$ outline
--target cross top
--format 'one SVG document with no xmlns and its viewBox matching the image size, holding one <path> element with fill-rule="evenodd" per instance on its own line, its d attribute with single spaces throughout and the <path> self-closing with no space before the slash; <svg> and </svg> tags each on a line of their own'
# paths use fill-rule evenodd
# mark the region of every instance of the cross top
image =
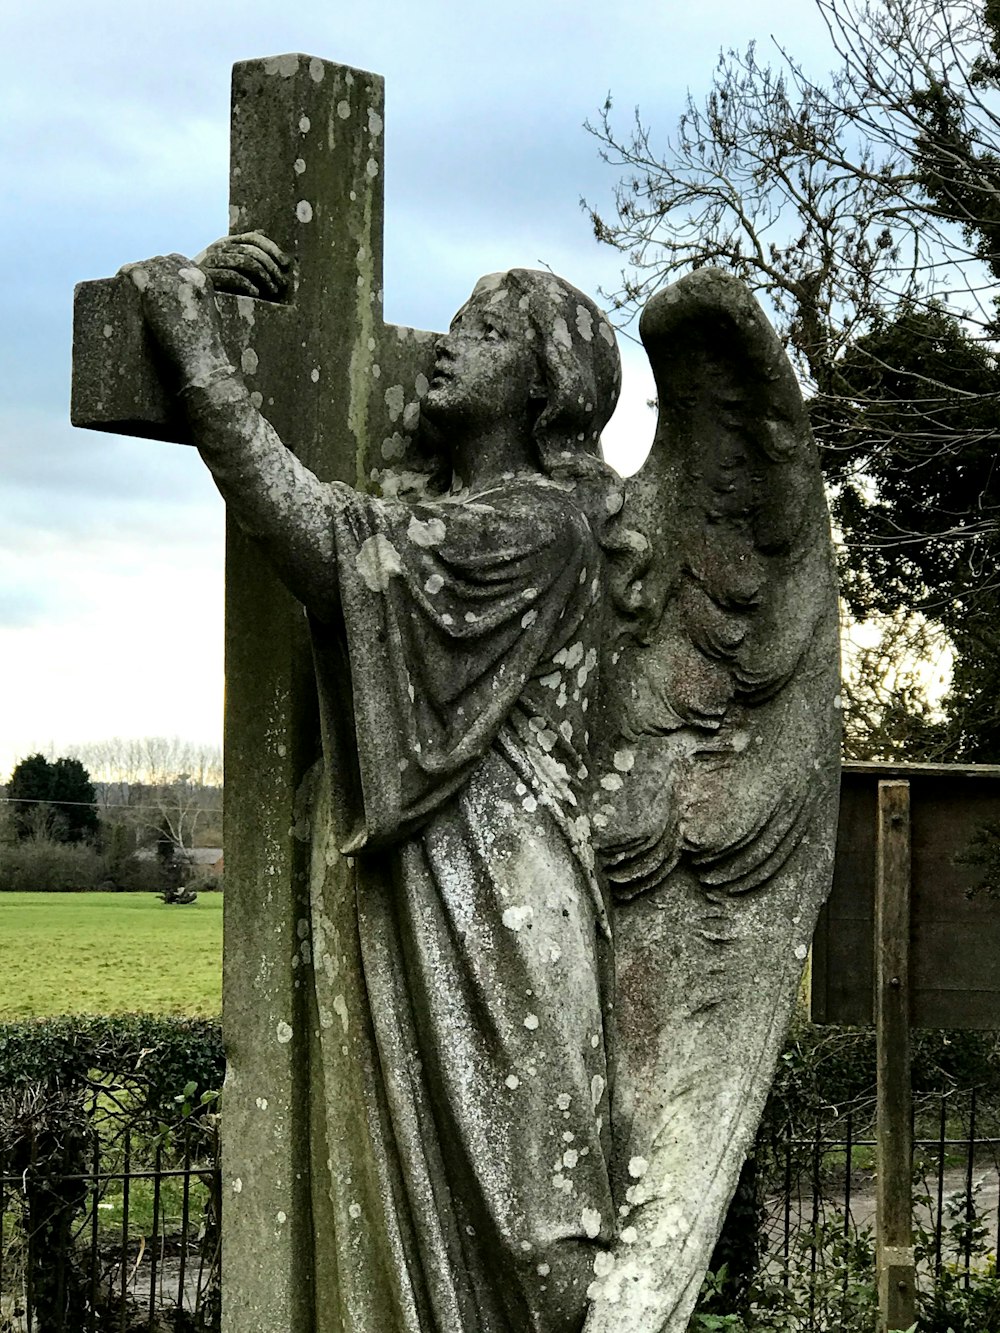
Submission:
<svg viewBox="0 0 1000 1333">
<path fill-rule="evenodd" d="M 373 468 L 401 455 L 425 381 L 420 375 L 431 358 L 430 335 L 382 324 L 384 81 L 379 76 L 309 56 L 292 54 L 238 63 L 233 69 L 229 231 L 261 230 L 293 258 L 293 292 L 283 306 L 249 297 L 217 297 L 232 358 L 252 386 L 255 399 L 299 456 L 320 475 L 363 484 Z M 186 443 L 184 425 L 160 384 L 131 284 L 116 279 L 80 284 L 76 293 L 72 421 L 81 426 Z"/>
</svg>

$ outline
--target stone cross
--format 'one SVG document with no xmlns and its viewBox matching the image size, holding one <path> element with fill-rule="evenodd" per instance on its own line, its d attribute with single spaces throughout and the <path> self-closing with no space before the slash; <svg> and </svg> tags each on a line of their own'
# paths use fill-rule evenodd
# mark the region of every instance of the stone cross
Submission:
<svg viewBox="0 0 1000 1333">
<path fill-rule="evenodd" d="M 226 863 L 224 1021 L 228 1066 L 225 1096 L 224 1217 L 226 1284 L 224 1327 L 231 1333 L 312 1326 L 308 1108 L 291 1075 L 307 1057 L 307 989 L 296 984 L 308 904 L 308 845 L 296 836 L 296 795 L 321 750 L 315 688 L 304 615 L 250 541 L 231 524 L 227 536 L 226 619 Z M 291 300 L 282 306 L 247 297 L 217 297 L 230 354 L 280 437 L 320 476 L 365 487 L 373 469 L 401 456 L 434 353 L 432 335 L 382 323 L 383 79 L 301 54 L 238 63 L 233 70 L 230 231 L 262 230 L 293 257 L 295 281 Z M 79 426 L 186 443 L 183 422 L 160 384 L 132 284 L 119 278 L 80 284 L 75 301 L 72 422 Z"/>
</svg>

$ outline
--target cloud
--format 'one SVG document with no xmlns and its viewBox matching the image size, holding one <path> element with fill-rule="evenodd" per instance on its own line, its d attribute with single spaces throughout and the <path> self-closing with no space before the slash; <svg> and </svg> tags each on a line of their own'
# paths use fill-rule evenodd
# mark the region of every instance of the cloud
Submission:
<svg viewBox="0 0 1000 1333">
<path fill-rule="evenodd" d="M 149 523 L 196 531 L 220 501 L 195 452 L 185 447 L 72 428 L 65 416 L 40 407 L 0 408 L 0 473 L 4 481 L 6 520 L 47 530 L 76 534 L 106 531 L 110 514 L 130 510 L 144 529 Z"/>
<path fill-rule="evenodd" d="M 8 584 L 5 579 L 0 585 L 0 626 L 19 629 L 42 624 L 54 614 L 62 613 L 66 608 L 59 598 L 51 595 L 47 590 Z"/>
<path fill-rule="evenodd" d="M 5 724 L 0 732 L 0 776 L 18 757 L 52 741 L 57 748 L 85 736 L 166 734 L 217 742 L 221 731 L 222 669 L 222 548 L 203 558 L 194 546 L 166 541 L 146 542 L 139 559 L 135 544 L 124 542 L 108 550 L 86 545 L 38 556 L 28 553 L 15 576 L 26 590 L 26 614 L 0 622 L 0 696 Z"/>
</svg>

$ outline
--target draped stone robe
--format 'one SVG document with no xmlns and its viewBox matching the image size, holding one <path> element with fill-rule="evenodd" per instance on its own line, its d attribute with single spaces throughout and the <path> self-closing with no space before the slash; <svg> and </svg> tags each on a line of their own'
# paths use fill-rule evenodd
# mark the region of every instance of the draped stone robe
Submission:
<svg viewBox="0 0 1000 1333">
<path fill-rule="evenodd" d="M 245 408 L 243 429 L 201 432 L 202 451 L 236 519 L 259 537 L 312 617 L 328 777 L 312 800 L 311 920 L 300 924 L 303 984 L 310 986 L 313 1023 L 307 1079 L 311 1101 L 316 1329 L 323 1333 L 572 1333 L 582 1327 L 589 1287 L 617 1230 L 610 1186 L 611 950 L 608 920 L 581 800 L 588 760 L 588 710 L 595 695 L 604 592 L 601 553 L 571 485 L 533 474 L 508 477 L 490 489 L 415 504 L 364 496 L 341 484 L 320 485 Z M 302 534 L 328 523 L 333 555 L 320 570 Z"/>
</svg>

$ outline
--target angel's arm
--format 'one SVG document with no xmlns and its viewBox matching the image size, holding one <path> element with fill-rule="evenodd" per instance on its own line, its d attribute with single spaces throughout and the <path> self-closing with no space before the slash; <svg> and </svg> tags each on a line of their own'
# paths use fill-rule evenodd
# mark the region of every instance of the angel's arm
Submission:
<svg viewBox="0 0 1000 1333">
<path fill-rule="evenodd" d="M 303 603 L 320 616 L 329 614 L 336 599 L 334 534 L 330 511 L 346 488 L 325 485 L 286 448 L 271 425 L 251 403 L 249 392 L 225 351 L 211 283 L 202 270 L 180 255 L 170 255 L 127 267 L 126 271 L 141 294 L 145 321 L 173 376 L 196 444 L 238 524 L 262 545 L 284 582 Z"/>
</svg>

